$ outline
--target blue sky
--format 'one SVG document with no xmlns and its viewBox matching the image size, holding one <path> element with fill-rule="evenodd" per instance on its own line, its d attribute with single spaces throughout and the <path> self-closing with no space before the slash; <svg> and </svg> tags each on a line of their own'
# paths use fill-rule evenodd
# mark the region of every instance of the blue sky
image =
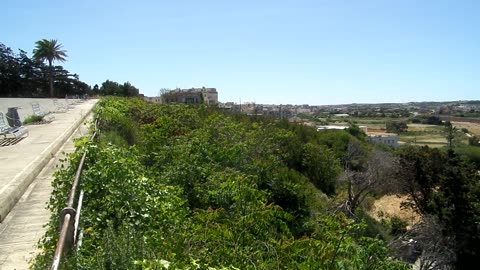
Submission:
<svg viewBox="0 0 480 270">
<path fill-rule="evenodd" d="M 35 41 L 45 38 L 58 40 L 67 52 L 69 59 L 62 65 L 71 72 L 79 74 L 80 79 L 93 86 L 109 79 L 122 83 L 128 80 L 147 96 L 157 95 L 160 88 L 216 87 L 219 92 L 219 101 L 252 102 L 268 104 L 330 104 L 462 100 L 480 99 L 480 0 L 354 0 L 230 1 L 226 0 L 114 1 L 91 0 L 75 1 L 29 1 L 17 0 L 2 2 L 0 41 L 15 50 L 21 48 L 31 54 Z"/>
</svg>

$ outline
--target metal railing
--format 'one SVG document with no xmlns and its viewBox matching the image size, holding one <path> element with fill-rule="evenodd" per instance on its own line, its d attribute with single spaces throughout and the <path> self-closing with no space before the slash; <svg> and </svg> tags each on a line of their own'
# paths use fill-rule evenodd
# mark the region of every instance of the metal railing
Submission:
<svg viewBox="0 0 480 270">
<path fill-rule="evenodd" d="M 81 191 L 77 201 L 77 207 L 75 210 L 74 206 L 77 189 L 80 179 L 87 153 L 87 150 L 83 154 L 78 166 L 69 196 L 67 206 L 60 211 L 60 233 L 50 270 L 57 270 L 60 264 L 62 256 L 66 250 L 72 249 L 77 240 L 77 234 L 83 198 L 83 191 Z M 93 141 L 97 135 L 98 117 L 97 117 L 94 124 L 94 132 L 89 141 Z"/>
</svg>

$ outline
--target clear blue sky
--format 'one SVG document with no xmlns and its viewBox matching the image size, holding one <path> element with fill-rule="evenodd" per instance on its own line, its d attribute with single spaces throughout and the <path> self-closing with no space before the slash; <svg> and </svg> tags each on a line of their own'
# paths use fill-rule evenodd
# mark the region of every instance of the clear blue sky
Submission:
<svg viewBox="0 0 480 270">
<path fill-rule="evenodd" d="M 121 1 L 84 0 L 80 1 L 16 0 L 2 2 L 0 41 L 15 50 L 21 48 L 31 54 L 35 41 L 45 38 L 58 40 L 67 51 L 68 59 L 64 67 L 92 86 L 108 79 L 122 83 L 128 80 L 147 96 L 157 95 L 160 88 L 216 87 L 219 92 L 219 101 L 252 102 L 271 104 L 325 104 L 463 100 L 480 99 L 480 0 L 296 0 L 243 0 L 239 1 L 217 0 Z"/>
</svg>

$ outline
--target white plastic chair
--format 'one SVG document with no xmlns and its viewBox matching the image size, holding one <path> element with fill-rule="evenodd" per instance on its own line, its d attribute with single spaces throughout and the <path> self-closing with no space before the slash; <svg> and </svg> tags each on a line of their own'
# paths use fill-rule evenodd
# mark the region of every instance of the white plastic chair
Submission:
<svg viewBox="0 0 480 270">
<path fill-rule="evenodd" d="M 56 113 L 64 113 L 68 111 L 68 106 L 66 105 L 61 105 L 57 99 L 53 99 L 53 103 L 56 109 L 55 110 Z"/>
<path fill-rule="evenodd" d="M 3 138 L 18 138 L 24 136 L 24 135 L 28 136 L 28 130 L 27 128 L 23 126 L 17 127 L 12 127 L 5 122 L 4 115 L 1 111 L 0 113 L 0 136 L 3 136 Z"/>
<path fill-rule="evenodd" d="M 54 120 L 55 117 L 52 115 L 50 115 L 50 112 L 45 112 L 40 109 L 40 105 L 37 103 L 32 103 L 32 107 L 33 113 L 35 116 L 39 116 L 43 118 L 43 119 L 47 121 L 51 121 Z"/>
</svg>

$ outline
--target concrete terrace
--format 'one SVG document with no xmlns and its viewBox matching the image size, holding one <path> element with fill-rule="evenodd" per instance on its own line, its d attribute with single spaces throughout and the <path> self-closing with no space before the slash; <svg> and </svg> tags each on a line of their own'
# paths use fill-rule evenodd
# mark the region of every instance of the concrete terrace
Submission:
<svg viewBox="0 0 480 270">
<path fill-rule="evenodd" d="M 12 146 L 0 147 L 0 269 L 28 269 L 28 261 L 32 259 L 37 251 L 35 245 L 45 232 L 44 224 L 49 220 L 50 212 L 45 208 L 50 196 L 52 176 L 59 159 L 64 157 L 63 152 L 70 152 L 74 151 L 73 138 L 88 135 L 88 125 L 83 125 L 91 116 L 91 112 L 98 100 L 86 100 L 82 101 L 68 100 L 72 103 L 68 112 L 51 114 L 56 118 L 50 123 L 38 125 L 28 125 L 29 136 Z M 38 103 L 43 111 L 55 111 L 55 106 L 52 99 L 28 99 L 0 98 L 0 112 L 6 113 L 8 107 L 20 107 L 18 112 L 22 120 L 33 114 L 31 103 Z M 64 105 L 68 101 L 59 98 L 60 105 Z"/>
</svg>

